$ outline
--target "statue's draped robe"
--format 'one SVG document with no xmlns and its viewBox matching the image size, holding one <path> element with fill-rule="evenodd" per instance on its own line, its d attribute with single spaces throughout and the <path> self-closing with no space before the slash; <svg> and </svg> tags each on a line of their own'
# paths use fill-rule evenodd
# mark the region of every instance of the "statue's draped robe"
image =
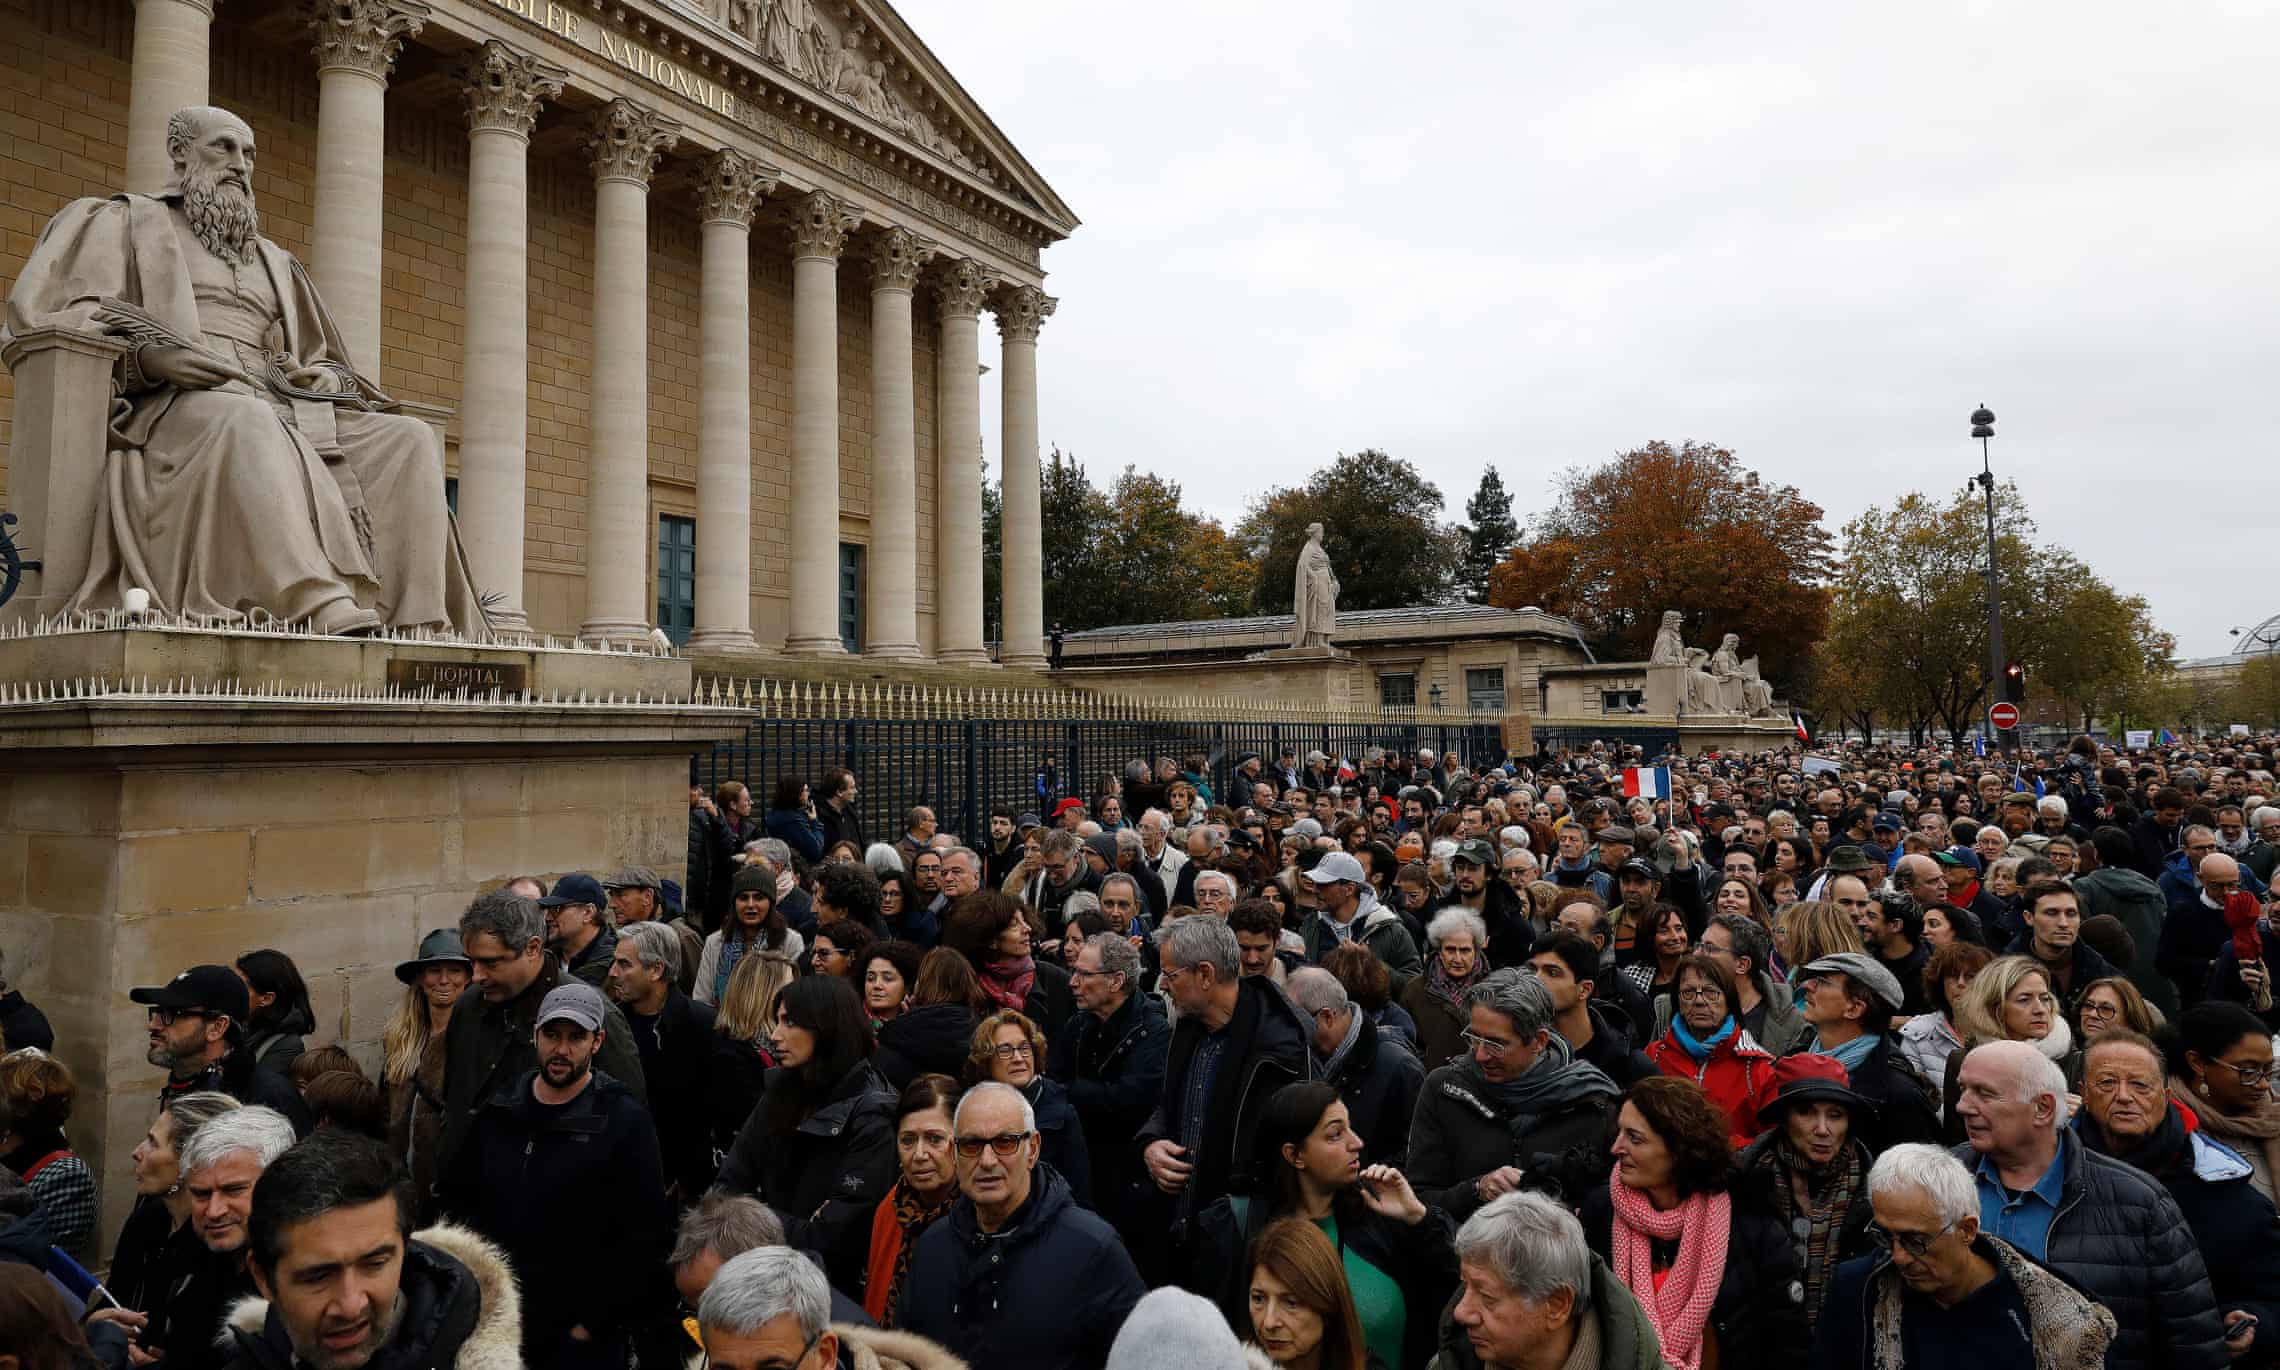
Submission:
<svg viewBox="0 0 2280 1370">
<path fill-rule="evenodd" d="M 1741 666 L 1736 649 L 1728 642 L 1722 644 L 1710 659 L 1710 672 L 1717 682 L 1717 695 L 1721 709 L 1726 713 L 1747 714 L 1749 709 Z"/>
<path fill-rule="evenodd" d="M 1293 646 L 1326 645 L 1334 629 L 1336 599 L 1338 586 L 1326 552 L 1319 542 L 1310 541 L 1302 549 L 1297 560 L 1294 602 Z"/>
<path fill-rule="evenodd" d="M 445 503 L 442 464 L 432 429 L 418 419 L 330 403 L 280 398 L 265 387 L 233 380 L 210 390 L 185 390 L 152 381 L 130 391 L 124 362 L 111 415 L 106 495 L 85 577 L 66 607 L 75 611 L 117 607 L 131 586 L 147 590 L 156 609 L 235 622 L 258 613 L 334 632 L 386 627 L 451 627 L 476 638 L 489 632 Z M 254 260 L 234 267 L 196 241 L 174 196 L 123 195 L 74 202 L 52 219 L 8 297 L 9 334 L 47 327 L 103 332 L 94 315 L 109 300 L 135 304 L 179 335 L 259 376 L 267 353 L 287 354 L 283 370 L 327 366 L 351 396 L 386 405 L 387 398 L 354 371 L 342 340 L 300 264 L 265 238 Z"/>
</svg>

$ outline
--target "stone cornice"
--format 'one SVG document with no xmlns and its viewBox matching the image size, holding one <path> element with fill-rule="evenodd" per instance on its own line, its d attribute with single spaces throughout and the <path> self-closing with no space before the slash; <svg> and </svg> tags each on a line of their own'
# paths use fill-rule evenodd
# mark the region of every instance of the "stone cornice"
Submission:
<svg viewBox="0 0 2280 1370">
<path fill-rule="evenodd" d="M 310 21 L 320 72 L 337 69 L 356 72 L 384 82 L 390 74 L 405 40 L 418 34 L 431 14 L 428 6 L 420 0 L 312 0 Z"/>
<path fill-rule="evenodd" d="M 731 149 L 721 149 L 706 159 L 699 188 L 703 222 L 731 224 L 740 228 L 748 228 L 758 204 L 780 181 L 781 171 Z"/>
<path fill-rule="evenodd" d="M 946 264 L 933 278 L 932 285 L 940 311 L 945 317 L 973 317 L 978 315 L 991 292 L 999 284 L 999 277 L 981 262 L 971 258 L 961 258 Z"/>
<path fill-rule="evenodd" d="M 463 68 L 464 93 L 471 131 L 506 131 L 527 139 L 533 130 L 541 105 L 561 93 L 566 75 L 562 69 L 496 41 L 484 42 L 470 54 Z"/>
<path fill-rule="evenodd" d="M 678 122 L 631 101 L 621 98 L 612 100 L 594 113 L 583 145 L 591 157 L 597 181 L 625 180 L 647 188 L 660 154 L 675 143 L 682 128 Z"/>
<path fill-rule="evenodd" d="M 816 190 L 800 198 L 789 209 L 787 222 L 794 258 L 837 258 L 843 250 L 847 236 L 861 220 L 860 211 L 827 191 Z"/>
<path fill-rule="evenodd" d="M 1035 342 L 1045 321 L 1057 307 L 1058 300 L 1033 286 L 1021 285 L 1001 292 L 993 302 L 1003 342 Z"/>
<path fill-rule="evenodd" d="M 935 244 L 904 229 L 891 228 L 873 238 L 869 254 L 874 289 L 911 291 L 923 269 L 935 250 Z"/>
</svg>

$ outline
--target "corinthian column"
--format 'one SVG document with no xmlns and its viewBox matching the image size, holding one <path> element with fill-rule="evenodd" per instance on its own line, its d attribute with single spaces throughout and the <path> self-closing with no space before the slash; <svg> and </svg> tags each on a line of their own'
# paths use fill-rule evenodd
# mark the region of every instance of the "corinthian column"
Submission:
<svg viewBox="0 0 2280 1370">
<path fill-rule="evenodd" d="M 1001 663 L 1041 670 L 1048 664 L 1044 644 L 1036 341 L 1043 322 L 1054 310 L 1057 300 L 1026 284 L 1002 294 L 995 305 L 1001 334 L 1001 470 Z"/>
<path fill-rule="evenodd" d="M 462 368 L 459 524 L 472 578 L 480 594 L 497 597 L 490 612 L 494 627 L 511 636 L 529 631 L 523 596 L 528 378 L 528 142 L 542 103 L 561 92 L 565 72 L 496 42 L 486 42 L 472 53 L 463 72 L 470 128 L 468 215 Z"/>
<path fill-rule="evenodd" d="M 899 227 L 881 234 L 872 245 L 872 306 L 873 496 L 868 568 L 868 654 L 882 658 L 915 659 L 921 655 L 916 622 L 916 451 L 913 364 L 912 299 L 917 276 L 933 245 Z"/>
<path fill-rule="evenodd" d="M 949 664 L 986 664 L 989 659 L 983 632 L 983 595 L 978 314 L 997 277 L 974 259 L 962 259 L 948 265 L 934 280 L 941 321 L 938 464 L 937 657 Z"/>
<path fill-rule="evenodd" d="M 316 165 L 313 274 L 358 371 L 377 378 L 380 365 L 385 86 L 404 39 L 418 33 L 430 12 L 420 0 L 315 0 L 312 10 L 320 83 Z"/>
<path fill-rule="evenodd" d="M 136 0 L 130 77 L 126 190 L 154 195 L 172 179 L 172 163 L 166 147 L 166 125 L 174 111 L 209 103 L 210 31 L 217 0 Z"/>
<path fill-rule="evenodd" d="M 588 485 L 587 612 L 579 636 L 590 641 L 632 643 L 649 637 L 652 595 L 647 569 L 648 526 L 647 475 L 647 192 L 659 154 L 677 140 L 679 124 L 620 97 L 595 111 L 586 139 L 596 178 Z"/>
<path fill-rule="evenodd" d="M 697 501 L 701 516 L 697 542 L 695 624 L 688 645 L 691 651 L 749 653 L 758 650 L 750 628 L 751 422 L 750 385 L 750 226 L 756 205 L 777 182 L 780 172 L 725 148 L 706 160 L 702 185 L 702 272 L 700 306 L 700 427 L 697 463 Z"/>
<path fill-rule="evenodd" d="M 837 259 L 859 215 L 827 192 L 815 191 L 798 201 L 790 222 L 793 257 L 793 349 L 790 615 L 785 651 L 790 654 L 829 655 L 845 652 L 838 629 L 839 433 L 837 370 Z"/>
</svg>

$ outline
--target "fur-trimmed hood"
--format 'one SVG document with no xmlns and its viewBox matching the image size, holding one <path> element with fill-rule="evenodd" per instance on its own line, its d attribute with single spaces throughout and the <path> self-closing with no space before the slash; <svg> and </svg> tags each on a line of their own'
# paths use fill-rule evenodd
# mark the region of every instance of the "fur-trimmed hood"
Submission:
<svg viewBox="0 0 2280 1370">
<path fill-rule="evenodd" d="M 406 1290 L 405 1297 L 416 1300 L 397 1338 L 410 1333 L 432 1338 L 441 1333 L 457 1343 L 448 1364 L 452 1370 L 522 1370 L 520 1296 L 506 1256 L 496 1247 L 470 1230 L 446 1222 L 413 1233 L 406 1261 L 406 1280 L 424 1280 L 429 1287 L 421 1292 Z M 279 1366 L 291 1366 L 290 1349 L 275 1346 L 267 1334 L 268 1300 L 249 1296 L 231 1305 L 223 1319 L 221 1339 L 225 1347 L 235 1341 L 238 1353 L 233 1365 L 267 1370 L 270 1350 L 282 1355 Z M 470 1284 L 475 1303 L 470 1327 L 456 1305 Z M 443 1365 L 430 1345 L 418 1363 L 422 1367 Z M 393 1347 L 384 1349 L 371 1363 L 376 1367 L 390 1366 Z"/>
</svg>

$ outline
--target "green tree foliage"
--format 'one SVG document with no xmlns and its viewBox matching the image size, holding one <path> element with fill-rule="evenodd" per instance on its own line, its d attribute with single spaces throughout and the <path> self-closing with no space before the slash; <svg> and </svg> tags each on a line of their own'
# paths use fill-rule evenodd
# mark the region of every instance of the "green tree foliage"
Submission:
<svg viewBox="0 0 2280 1370">
<path fill-rule="evenodd" d="M 1765 484 L 1727 449 L 1695 441 L 1676 447 L 1658 440 L 1597 467 L 1571 469 L 1561 477 L 1556 501 L 1531 521 L 1527 534 L 1494 569 L 1489 602 L 1510 607 L 1533 605 L 1573 619 L 1610 659 L 1645 659 L 1665 610 L 1682 612 L 1687 642 L 1714 644 L 1723 633 L 1739 633 L 1745 652 L 1759 656 L 1763 673 L 1785 692 L 1796 683 L 1809 650 L 1826 628 L 1830 538 L 1820 522 L 1823 511 L 1792 487 Z"/>
<path fill-rule="evenodd" d="M 2248 658 L 2225 696 L 2226 722 L 2240 722 L 2259 729 L 2280 726 L 2280 654 L 2260 653 Z"/>
<path fill-rule="evenodd" d="M 1466 507 L 1466 551 L 1458 576 L 1459 587 L 1471 603 L 1487 604 L 1491 574 L 1497 564 L 1520 539 L 1520 530 L 1513 514 L 1513 499 L 1493 465 L 1487 468 Z"/>
<path fill-rule="evenodd" d="M 1272 489 L 1255 500 L 1235 532 L 1235 540 L 1258 568 L 1251 603 L 1257 613 L 1278 613 L 1291 611 L 1296 561 L 1310 523 L 1324 524 L 1324 546 L 1341 587 L 1340 610 L 1367 610 L 1447 603 L 1465 547 L 1462 532 L 1439 521 L 1445 504 L 1441 491 L 1407 462 L 1374 448 L 1339 456 L 1300 486 Z"/>
<path fill-rule="evenodd" d="M 1888 508 L 1873 507 L 1843 527 L 1826 656 L 1849 664 L 1856 676 L 1839 690 L 1846 705 L 1904 721 L 1919 742 L 1937 725 L 1958 743 L 1990 704 L 1985 573 L 1987 548 L 1984 506 L 1978 493 L 1967 488 L 1944 505 L 1913 491 Z M 2161 672 L 2175 643 L 2155 626 L 2143 598 L 2121 595 L 2065 549 L 2035 545 L 2036 527 L 2012 484 L 1996 488 L 1996 559 L 2003 596 L 2006 656 L 2025 665 L 2030 690 L 2058 699 L 2084 718 L 2125 710 L 2145 694 L 2149 675 Z"/>
</svg>

